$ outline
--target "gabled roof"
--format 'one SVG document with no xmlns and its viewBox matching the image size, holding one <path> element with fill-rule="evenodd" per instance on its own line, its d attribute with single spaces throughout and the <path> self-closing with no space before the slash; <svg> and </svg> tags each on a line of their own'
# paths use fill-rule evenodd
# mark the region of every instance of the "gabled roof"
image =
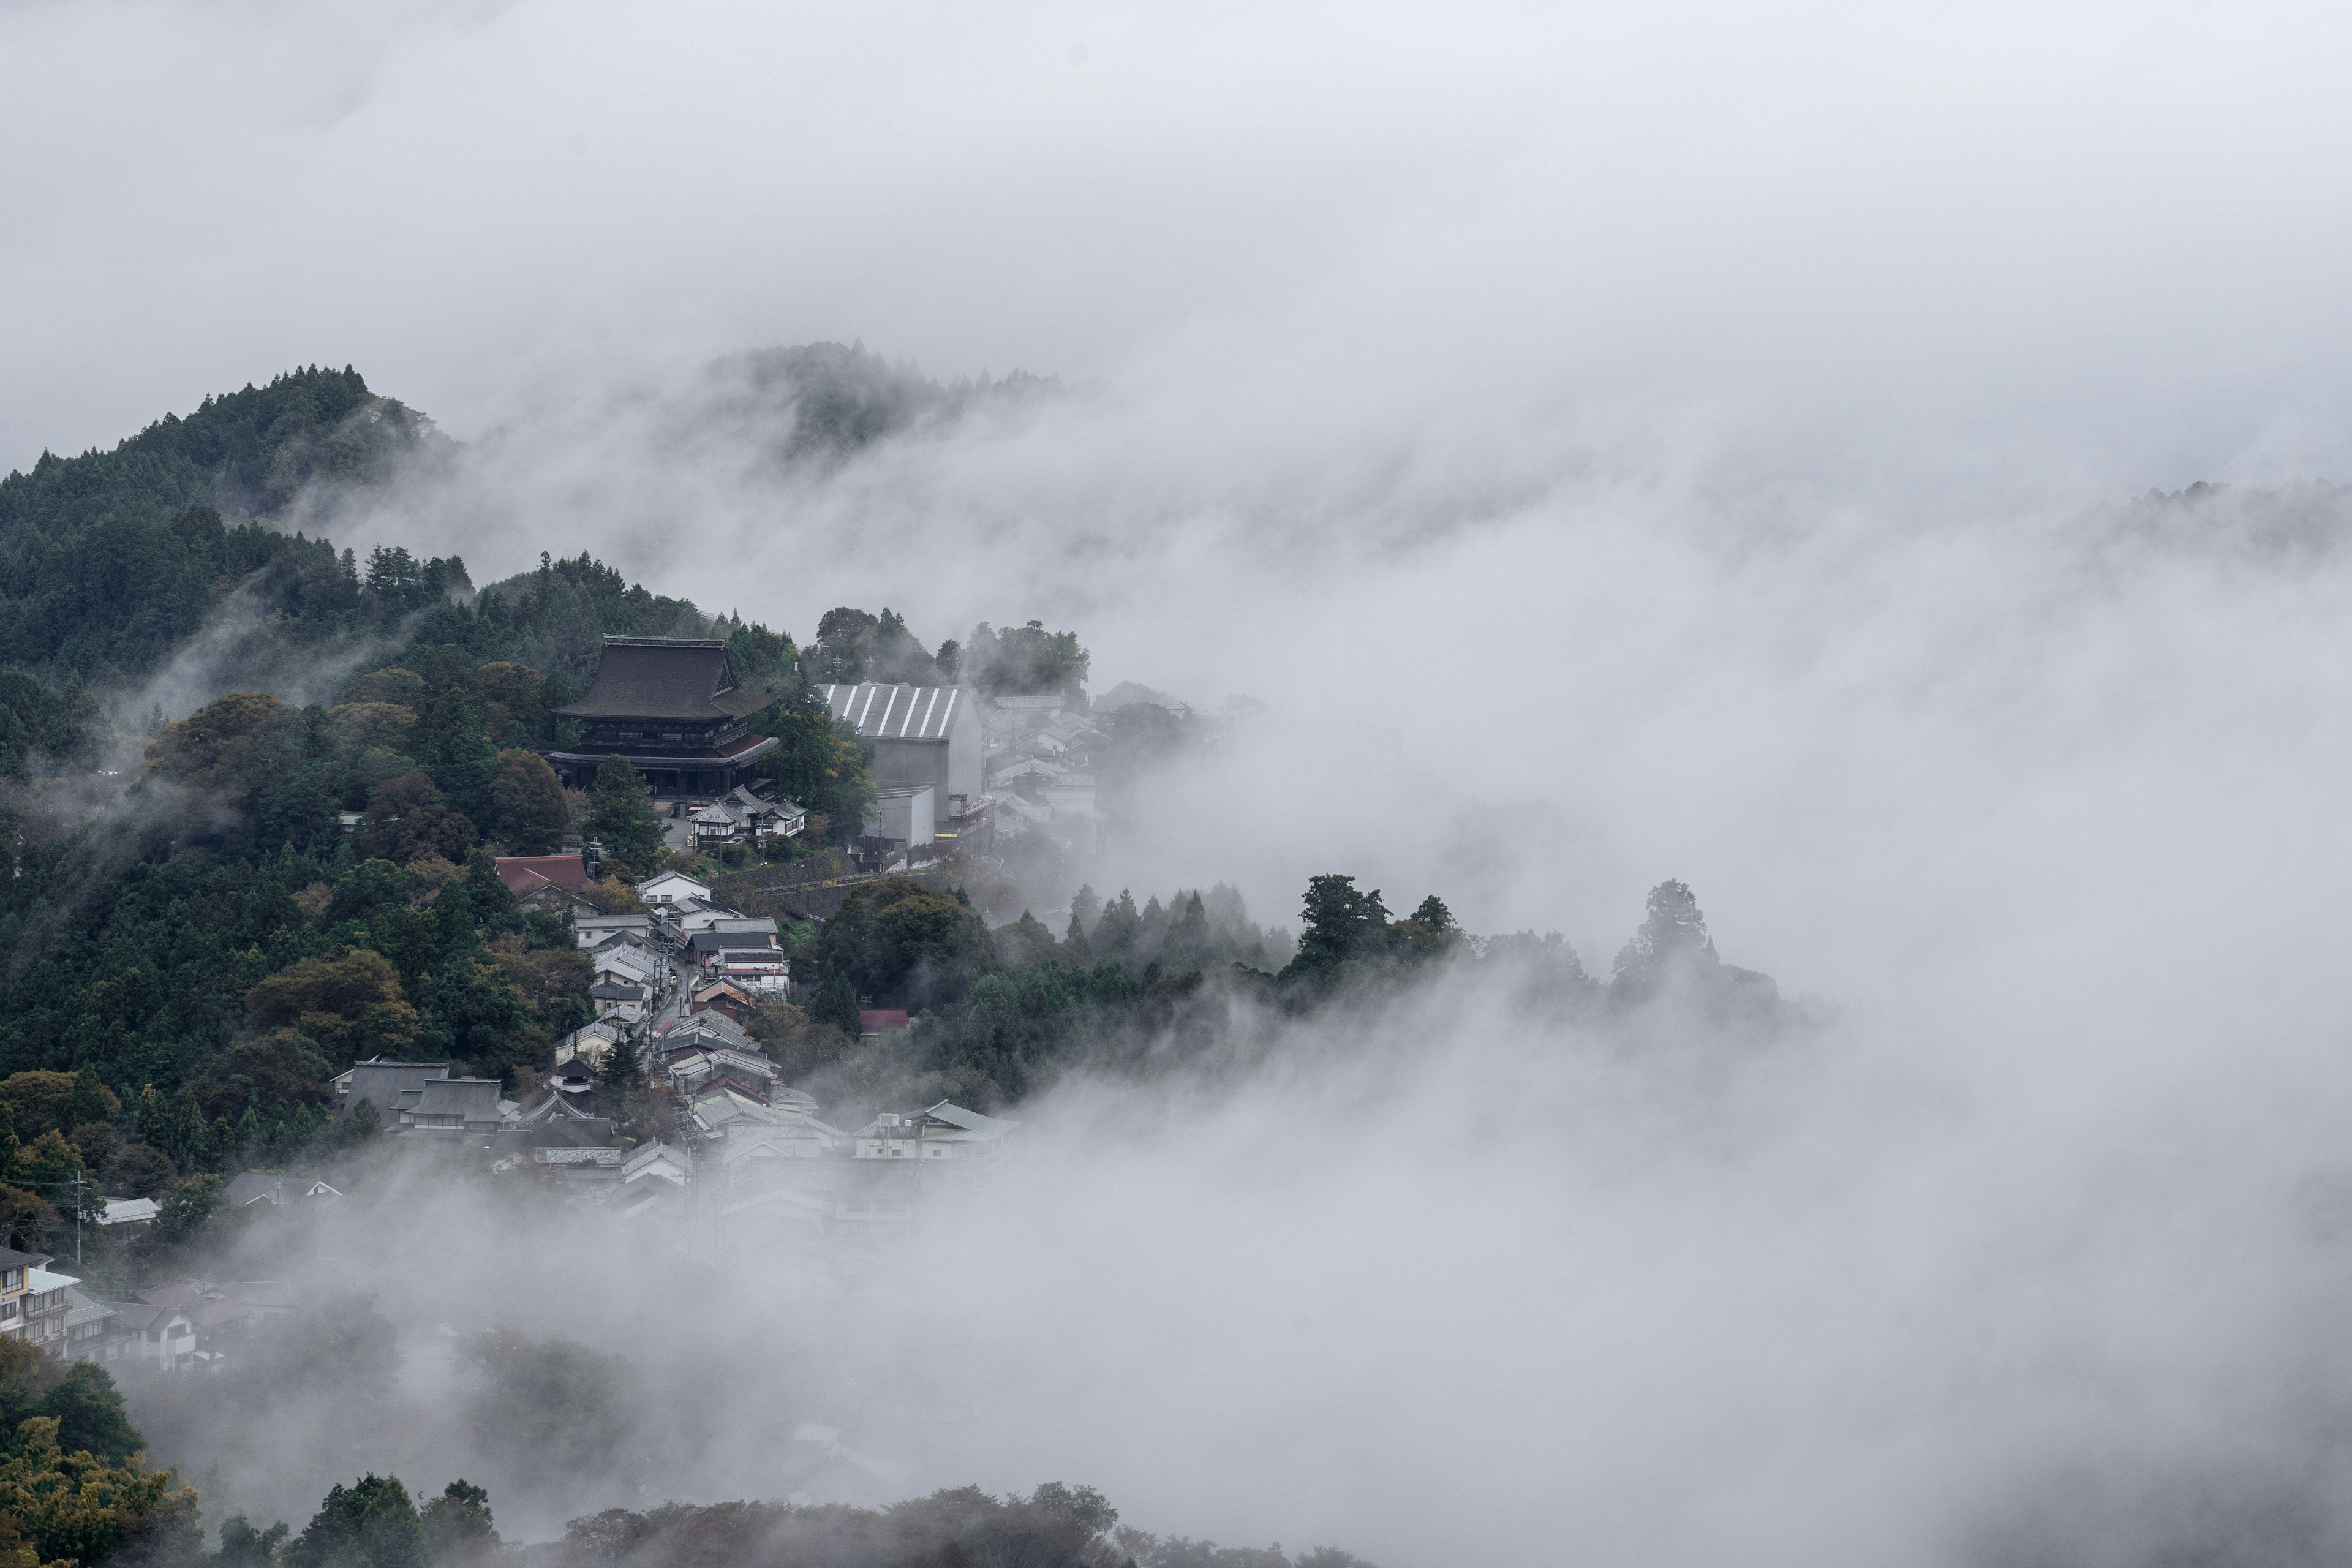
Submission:
<svg viewBox="0 0 2352 1568">
<path fill-rule="evenodd" d="M 1001 1138 L 1019 1125 L 1016 1121 L 991 1117 L 962 1108 L 944 1100 L 919 1114 L 918 1121 L 950 1130 L 944 1134 L 945 1140 L 954 1142 L 983 1142 Z"/>
<path fill-rule="evenodd" d="M 495 1135 L 495 1142 L 501 1148 L 526 1148 L 609 1147 L 614 1144 L 611 1120 L 606 1118 L 551 1117 L 521 1126 L 506 1128 Z"/>
<path fill-rule="evenodd" d="M 723 640 L 606 637 L 591 689 L 578 701 L 555 710 L 561 716 L 580 719 L 659 719 L 698 723 L 746 716 L 768 706 L 772 700 L 767 692 L 745 690 L 739 686 Z"/>
<path fill-rule="evenodd" d="M 315 1179 L 247 1171 L 230 1181 L 226 1193 L 230 1207 L 242 1208 L 252 1203 L 265 1200 L 280 1206 L 307 1199 L 335 1200 L 343 1195 L 327 1183 Z"/>
<path fill-rule="evenodd" d="M 782 1124 L 730 1125 L 729 1141 L 720 1152 L 721 1163 L 730 1165 L 747 1158 L 757 1158 L 761 1149 L 805 1145 L 827 1149 L 850 1140 L 851 1134 L 810 1117 Z"/>
<path fill-rule="evenodd" d="M 389 1061 L 379 1059 L 357 1064 L 350 1071 L 349 1087 L 340 1105 L 346 1111 L 364 1100 L 373 1103 L 386 1124 L 394 1123 L 396 1110 L 414 1107 L 420 1086 L 427 1080 L 448 1078 L 448 1062 Z"/>
<path fill-rule="evenodd" d="M 748 1032 L 720 1014 L 706 1011 L 674 1019 L 656 1031 L 662 1051 L 688 1048 L 698 1034 L 739 1048 L 751 1048 L 752 1043 Z"/>
<path fill-rule="evenodd" d="M 59 1290 L 81 1283 L 79 1278 L 53 1272 L 46 1268 L 35 1267 L 28 1270 L 26 1281 L 28 1289 L 35 1293 Z"/>
<path fill-rule="evenodd" d="M 583 856 L 576 854 L 527 857 L 499 857 L 494 860 L 499 878 L 510 892 L 522 893 L 551 884 L 567 889 L 583 889 L 590 885 Z"/>
<path fill-rule="evenodd" d="M 498 1080 L 465 1079 L 427 1079 L 414 1110 L 417 1117 L 459 1115 L 468 1123 L 496 1123 L 501 1121 Z"/>
<path fill-rule="evenodd" d="M 117 1329 L 134 1332 L 161 1326 L 170 1319 L 187 1316 L 176 1307 L 133 1300 L 130 1301 L 99 1301 L 92 1304 L 108 1309 L 114 1315 Z"/>
<path fill-rule="evenodd" d="M 95 1301 L 78 1289 L 68 1288 L 67 1291 L 68 1310 L 65 1320 L 68 1329 L 82 1327 L 92 1321 L 102 1321 L 118 1317 L 118 1310 L 113 1305 Z"/>
<path fill-rule="evenodd" d="M 961 690 L 953 688 L 867 683 L 854 685 L 828 685 L 824 689 L 833 718 L 849 721 L 862 737 L 874 739 L 946 741 L 953 717 L 969 700 Z"/>
</svg>

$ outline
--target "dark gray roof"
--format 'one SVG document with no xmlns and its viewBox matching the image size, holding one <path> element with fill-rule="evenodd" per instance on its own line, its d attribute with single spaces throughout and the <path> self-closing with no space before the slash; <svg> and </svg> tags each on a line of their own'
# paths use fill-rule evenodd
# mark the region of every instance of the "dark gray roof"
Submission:
<svg viewBox="0 0 2352 1568">
<path fill-rule="evenodd" d="M 0 1269 L 11 1269 L 41 1266 L 52 1261 L 52 1256 L 24 1252 L 0 1246 Z"/>
<path fill-rule="evenodd" d="M 690 1014 L 666 1026 L 657 1037 L 654 1049 L 657 1055 L 666 1056 L 674 1051 L 688 1048 L 696 1044 L 695 1036 L 705 1036 L 713 1040 L 740 1047 L 751 1047 L 751 1039 L 748 1032 L 721 1015 L 706 1011 Z"/>
<path fill-rule="evenodd" d="M 443 1079 L 425 1081 L 414 1112 L 417 1117 L 459 1115 L 469 1124 L 497 1123 L 501 1121 L 499 1080 Z"/>
<path fill-rule="evenodd" d="M 163 1320 L 183 1313 L 175 1307 L 134 1301 L 94 1301 L 94 1305 L 110 1309 L 115 1315 L 115 1325 L 120 1330 L 140 1331 L 155 1326 Z"/>
<path fill-rule="evenodd" d="M 606 637 L 593 687 L 580 700 L 556 710 L 562 716 L 584 719 L 663 719 L 701 722 L 748 716 L 771 703 L 770 694 L 740 689 L 723 641 Z"/>
<path fill-rule="evenodd" d="M 875 739 L 946 741 L 950 721 L 966 700 L 961 690 L 950 688 L 866 683 L 858 685 L 829 685 L 824 689 L 833 718 L 848 721 L 863 737 Z"/>
<path fill-rule="evenodd" d="M 414 1107 L 416 1094 L 425 1081 L 448 1078 L 448 1062 L 397 1062 L 378 1060 L 356 1064 L 352 1070 L 351 1084 L 339 1107 L 345 1113 L 363 1100 L 371 1101 L 386 1125 L 396 1121 L 396 1110 Z"/>
</svg>

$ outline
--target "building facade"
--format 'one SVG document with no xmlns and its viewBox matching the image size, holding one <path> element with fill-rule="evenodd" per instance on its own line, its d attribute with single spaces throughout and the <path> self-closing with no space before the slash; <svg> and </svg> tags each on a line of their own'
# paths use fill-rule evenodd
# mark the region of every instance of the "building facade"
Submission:
<svg viewBox="0 0 2352 1568">
<path fill-rule="evenodd" d="M 597 770 L 613 755 L 625 756 L 644 775 L 656 797 L 718 797 L 751 779 L 749 765 L 778 746 L 776 739 L 751 734 L 744 721 L 773 700 L 768 693 L 740 688 L 724 642 L 718 640 L 606 637 L 593 687 L 580 700 L 556 710 L 558 716 L 582 722 L 587 731 L 577 745 L 543 753 L 567 787 L 592 788 Z"/>
<path fill-rule="evenodd" d="M 985 741 L 975 701 L 969 692 L 952 688 L 866 683 L 857 685 L 831 685 L 823 689 L 833 717 L 849 723 L 875 745 L 875 779 L 880 791 L 930 787 L 935 822 L 942 830 L 965 815 L 982 795 Z"/>
</svg>

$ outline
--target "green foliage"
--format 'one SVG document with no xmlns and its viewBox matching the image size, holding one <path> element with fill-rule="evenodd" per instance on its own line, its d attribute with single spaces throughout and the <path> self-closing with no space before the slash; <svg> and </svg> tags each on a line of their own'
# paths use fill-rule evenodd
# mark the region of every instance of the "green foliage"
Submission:
<svg viewBox="0 0 2352 1568">
<path fill-rule="evenodd" d="M 40 1414 L 58 1422 L 57 1442 L 66 1453 L 86 1452 L 105 1459 L 127 1461 L 143 1450 L 144 1440 L 127 1417 L 121 1396 L 107 1370 L 86 1361 L 73 1365 L 41 1399 Z"/>
<path fill-rule="evenodd" d="M 95 763 L 104 731 L 101 710 L 76 677 L 56 685 L 22 668 L 0 666 L 0 774 L 23 780 L 36 772 L 79 772 Z"/>
<path fill-rule="evenodd" d="M 1688 885 L 1670 879 L 1654 887 L 1648 897 L 1645 921 L 1618 954 L 1613 966 L 1612 987 L 1626 996 L 1645 997 L 1677 980 L 1698 978 L 1720 964 L 1702 913 Z"/>
<path fill-rule="evenodd" d="M 1347 961 L 1381 957 L 1391 950 L 1389 917 L 1380 891 L 1363 892 L 1355 888 L 1353 876 L 1328 874 L 1311 878 L 1302 905 L 1302 929 L 1297 954 L 1284 973 L 1286 978 L 1328 979 Z"/>
<path fill-rule="evenodd" d="M 487 1558 L 501 1544 L 494 1525 L 487 1489 L 458 1479 L 447 1484 L 442 1495 L 428 1502 L 420 1514 L 435 1568 L 455 1568 Z"/>
<path fill-rule="evenodd" d="M 214 1568 L 273 1568 L 289 1528 L 284 1521 L 274 1522 L 267 1531 L 257 1531 L 245 1516 L 237 1514 L 227 1517 L 221 1524 L 219 1548 L 213 1559 Z"/>
<path fill-rule="evenodd" d="M 15 1449 L 0 1466 L 0 1518 L 13 1520 L 25 1545 L 45 1568 L 110 1562 L 194 1565 L 202 1539 L 195 1524 L 196 1495 L 173 1486 L 170 1473 L 142 1470 L 134 1460 L 114 1460 L 96 1454 L 61 1448 L 55 1418 L 34 1415 L 16 1427 Z M 32 1568 L 32 1563 L 19 1559 L 8 1568 Z"/>
<path fill-rule="evenodd" d="M 516 856 L 552 854 L 561 847 L 568 823 L 568 809 L 560 781 L 544 757 L 534 752 L 512 750 L 500 753 L 488 789 L 490 831 Z"/>
<path fill-rule="evenodd" d="M 255 1414 L 276 1399 L 298 1394 L 360 1406 L 375 1405 L 391 1394 L 402 1364 L 396 1328 L 377 1308 L 375 1296 L 365 1292 L 331 1292 L 306 1302 L 301 1311 L 243 1325 L 225 1391 L 234 1403 Z"/>
<path fill-rule="evenodd" d="M 985 923 L 968 904 L 951 894 L 906 878 L 890 878 L 856 887 L 821 931 L 812 955 L 825 976 L 845 975 L 858 994 L 871 996 L 876 1005 L 918 1007 L 950 1001 L 962 994 L 973 979 L 994 966 L 994 948 Z"/>
<path fill-rule="evenodd" d="M 1016 1493 L 999 1499 L 971 1486 L 937 1492 L 877 1511 L 839 1504 L 801 1507 L 772 1502 L 667 1503 L 642 1513 L 614 1508 L 572 1521 L 553 1552 L 559 1568 L 625 1563 L 631 1568 L 696 1568 L 722 1563 L 805 1564 L 835 1568 L 904 1568 L 915 1564 L 1017 1564 L 1024 1568 L 1096 1568 L 1122 1560 L 1108 1549 L 1118 1513 L 1094 1489 L 1048 1482 L 1026 1499 Z"/>
<path fill-rule="evenodd" d="M 807 1012 L 811 1022 L 830 1026 L 854 1040 L 862 1029 L 858 990 L 846 970 L 837 969 L 830 973 L 817 987 Z"/>
<path fill-rule="evenodd" d="M 464 1398 L 462 1411 L 485 1447 L 507 1456 L 519 1470 L 541 1478 L 568 1473 L 589 1477 L 607 1472 L 616 1459 L 641 1389 L 641 1382 L 629 1362 L 562 1336 L 537 1342 L 510 1330 L 494 1329 L 467 1336 L 457 1347 L 457 1361 L 482 1373 L 482 1385 Z"/>
<path fill-rule="evenodd" d="M 430 439 L 425 422 L 395 402 L 373 396 L 354 372 L 307 369 L 215 399 L 184 418 L 169 416 L 109 451 L 64 459 L 45 452 L 30 470 L 0 479 L 0 662 L 100 680 L 129 679 L 155 668 L 230 592 L 242 588 L 256 612 L 274 618 L 281 636 L 299 644 L 349 630 L 367 620 L 371 608 L 353 563 L 325 543 L 242 520 L 275 514 L 313 480 L 362 486 L 379 482 Z"/>
<path fill-rule="evenodd" d="M 963 679 L 986 695 L 1062 693 L 1075 700 L 1079 695 L 1090 670 L 1090 655 L 1079 644 L 1075 632 L 1047 632 L 1041 622 L 1033 620 L 1024 626 L 994 632 L 986 622 L 976 626 L 960 650 Z"/>
<path fill-rule="evenodd" d="M 438 784 L 423 772 L 411 771 L 377 784 L 371 796 L 364 824 L 352 841 L 355 853 L 402 866 L 429 855 L 461 863 L 478 837 L 471 819 L 453 805 Z"/>
<path fill-rule="evenodd" d="M 162 1247 L 184 1247 L 201 1240 L 209 1225 L 226 1205 L 226 1184 L 217 1174 L 201 1173 L 189 1177 L 159 1200 L 157 1215 L 151 1225 L 150 1240 Z"/>
<path fill-rule="evenodd" d="M 809 678 L 820 683 L 855 683 L 870 680 L 921 685 L 941 684 L 943 672 L 898 614 L 886 606 L 878 617 L 854 607 L 839 606 L 821 617 L 817 641 L 807 652 Z"/>
<path fill-rule="evenodd" d="M 607 858 L 639 878 L 650 872 L 662 851 L 662 827 L 649 803 L 643 776 L 626 758 L 614 754 L 600 766 L 593 792 L 591 814 L 584 827 L 587 834 L 600 842 Z"/>
<path fill-rule="evenodd" d="M 780 745 L 756 764 L 775 784 L 777 794 L 804 807 L 812 815 L 811 831 L 834 844 L 845 844 L 857 837 L 876 795 L 871 742 L 860 739 L 851 726 L 835 721 L 815 685 L 795 674 L 773 689 L 778 700 L 749 721 L 750 729 L 776 738 Z"/>
<path fill-rule="evenodd" d="M 280 1560 L 285 1568 L 428 1568 L 432 1561 L 423 1525 L 408 1492 L 396 1477 L 380 1477 L 371 1472 L 348 1488 L 339 1484 L 331 1489 L 318 1514 L 285 1549 Z"/>
<path fill-rule="evenodd" d="M 143 1470 L 137 1461 L 146 1443 L 126 1417 L 121 1397 L 105 1370 L 87 1363 L 65 1370 L 35 1345 L 14 1338 L 0 1342 L 0 1568 L 31 1568 L 105 1561 L 194 1566 L 202 1539 L 195 1527 L 195 1494 L 172 1487 L 168 1474 Z"/>
<path fill-rule="evenodd" d="M 397 1054 L 415 1039 L 421 1027 L 417 1009 L 407 1001 L 394 964 L 379 952 L 356 947 L 332 958 L 306 958 L 255 984 L 244 997 L 247 1016 L 258 1028 L 289 1027 L 320 1046 L 338 1067 L 377 1054 Z"/>
</svg>

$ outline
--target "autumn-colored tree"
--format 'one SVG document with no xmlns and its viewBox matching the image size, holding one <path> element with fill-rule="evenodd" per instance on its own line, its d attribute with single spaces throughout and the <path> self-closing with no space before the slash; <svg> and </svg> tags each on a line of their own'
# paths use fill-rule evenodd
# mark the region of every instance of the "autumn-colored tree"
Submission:
<svg viewBox="0 0 2352 1568">
<path fill-rule="evenodd" d="M 353 949 L 335 958 L 306 958 L 260 982 L 248 991 L 245 999 L 248 1018 L 259 1028 L 290 1027 L 323 1048 L 331 1062 L 345 1063 L 380 1053 L 396 1053 L 415 1038 L 421 1023 L 416 1010 L 404 997 L 398 975 L 390 961 L 370 949 Z"/>
</svg>

